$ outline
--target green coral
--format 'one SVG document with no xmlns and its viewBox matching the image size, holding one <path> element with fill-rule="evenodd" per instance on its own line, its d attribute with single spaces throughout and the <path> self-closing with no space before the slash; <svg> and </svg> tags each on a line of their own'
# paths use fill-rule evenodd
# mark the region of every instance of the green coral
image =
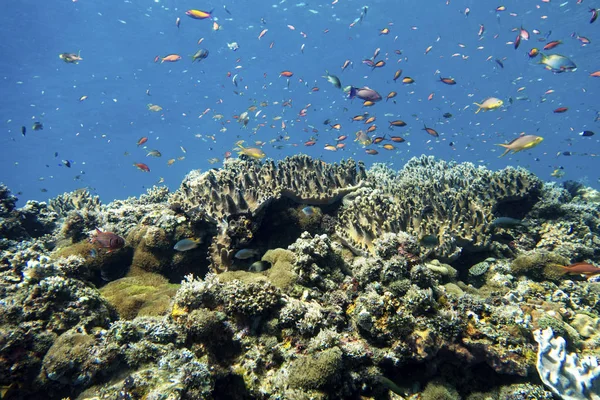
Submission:
<svg viewBox="0 0 600 400">
<path fill-rule="evenodd" d="M 526 275 L 537 280 L 557 280 L 557 275 L 552 271 L 555 271 L 555 265 L 569 265 L 569 260 L 557 254 L 545 251 L 534 250 L 520 255 L 511 263 L 511 269 L 514 274 L 519 275 Z"/>
<path fill-rule="evenodd" d="M 425 389 L 421 394 L 421 400 L 460 400 L 461 398 L 459 394 L 455 388 L 444 382 L 435 380 L 428 383 Z"/>
<path fill-rule="evenodd" d="M 322 390 L 328 385 L 335 383 L 340 378 L 343 365 L 342 356 L 342 352 L 338 347 L 334 347 L 313 355 L 303 356 L 292 362 L 289 368 L 289 378 L 288 383 L 291 388 L 310 390 Z"/>
<path fill-rule="evenodd" d="M 272 284 L 282 290 L 286 291 L 293 287 L 299 277 L 293 272 L 293 264 L 295 261 L 295 256 L 293 252 L 285 249 L 273 249 L 268 251 L 263 255 L 262 260 L 271 264 L 271 268 L 266 271 L 266 275 Z"/>
<path fill-rule="evenodd" d="M 138 316 L 155 316 L 164 315 L 169 312 L 170 302 L 180 285 L 169 283 L 167 279 L 158 274 L 152 273 L 144 272 L 137 275 L 122 278 L 109 283 L 100 289 L 101 294 L 112 304 L 123 319 L 132 319 Z"/>
</svg>

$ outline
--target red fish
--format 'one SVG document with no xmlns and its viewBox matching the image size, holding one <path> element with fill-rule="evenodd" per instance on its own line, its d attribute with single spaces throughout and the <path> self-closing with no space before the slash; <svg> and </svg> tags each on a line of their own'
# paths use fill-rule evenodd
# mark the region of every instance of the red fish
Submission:
<svg viewBox="0 0 600 400">
<path fill-rule="evenodd" d="M 565 273 L 573 275 L 586 275 L 588 278 L 592 276 L 600 274 L 600 268 L 588 263 L 582 262 L 577 263 L 567 266 L 559 266 Z"/>
<path fill-rule="evenodd" d="M 150 172 L 150 168 L 146 164 L 142 163 L 134 163 L 133 165 L 139 169 L 140 170 L 146 172 Z"/>
<path fill-rule="evenodd" d="M 546 44 L 543 48 L 543 50 L 548 50 L 552 49 L 556 47 L 560 44 L 563 43 L 559 40 L 555 40 L 557 41 L 552 41 Z"/>
<path fill-rule="evenodd" d="M 557 108 L 552 112 L 557 113 L 563 113 L 567 111 L 568 109 L 568 107 L 561 107 Z"/>
<path fill-rule="evenodd" d="M 90 241 L 93 244 L 98 244 L 99 247 L 108 249 L 108 252 L 122 248 L 125 244 L 125 240 L 121 237 L 111 232 L 104 232 L 96 228 L 96 232 Z"/>
<path fill-rule="evenodd" d="M 148 137 L 142 137 L 138 140 L 137 145 L 138 146 L 142 145 L 148 141 Z"/>
</svg>

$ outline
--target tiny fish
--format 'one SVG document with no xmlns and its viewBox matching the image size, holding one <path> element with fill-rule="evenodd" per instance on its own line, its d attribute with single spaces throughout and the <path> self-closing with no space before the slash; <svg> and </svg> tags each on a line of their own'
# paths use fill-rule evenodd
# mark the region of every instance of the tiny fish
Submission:
<svg viewBox="0 0 600 400">
<path fill-rule="evenodd" d="M 270 267 L 270 265 L 268 262 L 262 261 L 256 261 L 249 267 L 248 271 L 251 272 L 260 272 L 264 271 Z"/>
<path fill-rule="evenodd" d="M 243 260 L 251 258 L 259 255 L 260 254 L 259 250 L 255 249 L 242 249 L 235 253 L 234 257 L 238 259 Z"/>
<path fill-rule="evenodd" d="M 173 247 L 174 250 L 182 252 L 191 250 L 195 248 L 201 243 L 201 239 L 189 238 L 179 240 Z"/>
<path fill-rule="evenodd" d="M 437 246 L 439 245 L 439 241 L 436 235 L 425 235 L 420 239 L 419 243 L 423 246 L 428 248 L 432 248 Z"/>
<path fill-rule="evenodd" d="M 302 209 L 303 214 L 307 216 L 311 216 L 315 214 L 315 212 L 314 207 L 308 206 L 307 206 L 303 208 Z"/>
<path fill-rule="evenodd" d="M 509 228 L 513 228 L 519 226 L 527 226 L 527 224 L 521 220 L 519 219 L 508 217 L 498 217 L 492 221 L 491 225 L 494 227 Z"/>
<path fill-rule="evenodd" d="M 147 156 L 157 157 L 161 157 L 162 155 L 160 151 L 156 150 L 150 150 L 147 154 L 146 156 L 149 157 Z"/>
</svg>

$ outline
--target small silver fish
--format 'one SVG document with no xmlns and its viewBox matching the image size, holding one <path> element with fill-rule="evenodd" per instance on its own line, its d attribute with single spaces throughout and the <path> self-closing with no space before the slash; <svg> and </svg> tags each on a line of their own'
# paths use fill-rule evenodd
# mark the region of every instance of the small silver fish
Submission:
<svg viewBox="0 0 600 400">
<path fill-rule="evenodd" d="M 150 150 L 147 154 L 146 156 L 159 157 L 163 156 L 162 155 L 160 151 L 156 150 Z"/>
<path fill-rule="evenodd" d="M 190 238 L 186 238 L 181 240 L 180 240 L 174 245 L 173 249 L 180 252 L 187 251 L 191 250 L 195 248 L 201 243 L 201 239 Z"/>
<path fill-rule="evenodd" d="M 248 259 L 259 255 L 260 254 L 258 250 L 256 249 L 241 249 L 233 256 L 236 258 L 242 260 Z"/>
</svg>

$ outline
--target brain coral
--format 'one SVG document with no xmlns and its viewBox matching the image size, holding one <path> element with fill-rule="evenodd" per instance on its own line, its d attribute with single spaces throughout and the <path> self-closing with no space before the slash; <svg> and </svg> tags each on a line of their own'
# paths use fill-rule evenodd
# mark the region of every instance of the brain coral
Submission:
<svg viewBox="0 0 600 400">
<path fill-rule="evenodd" d="M 377 164 L 367 172 L 367 179 L 378 189 L 369 191 L 363 190 L 353 194 L 353 199 L 347 199 L 338 217 L 335 233 L 357 251 L 374 252 L 373 239 L 387 232 L 405 231 L 417 237 L 434 234 L 439 240 L 439 244 L 435 249 L 435 255 L 442 258 L 457 259 L 463 247 L 471 251 L 486 250 L 492 245 L 490 224 L 494 218 L 494 214 L 501 205 L 515 202 L 515 209 L 524 214 L 537 198 L 542 182 L 532 174 L 523 169 L 507 168 L 496 172 L 468 163 L 459 164 L 436 160 L 432 157 L 421 156 L 410 160 L 403 169 L 397 173 Z"/>
</svg>

